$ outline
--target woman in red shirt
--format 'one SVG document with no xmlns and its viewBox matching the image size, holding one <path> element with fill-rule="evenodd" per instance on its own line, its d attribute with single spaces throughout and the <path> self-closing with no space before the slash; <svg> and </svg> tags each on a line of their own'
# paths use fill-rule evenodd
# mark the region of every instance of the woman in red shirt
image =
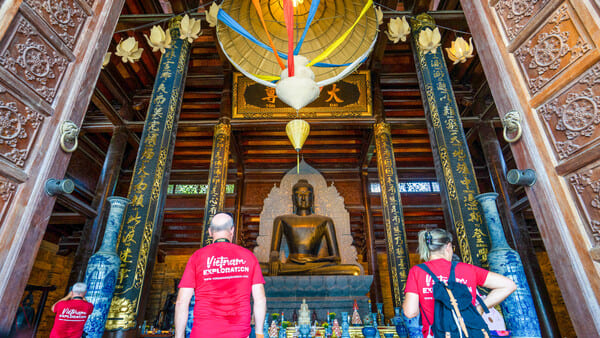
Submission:
<svg viewBox="0 0 600 338">
<path fill-rule="evenodd" d="M 415 266 L 410 269 L 406 285 L 403 307 L 404 314 L 409 318 L 416 317 L 422 308 L 423 337 L 433 337 L 429 327 L 434 321 L 434 315 L 433 281 L 430 275 L 420 268 Z M 499 274 L 465 263 L 458 263 L 455 269 L 455 281 L 467 285 L 472 295 L 472 301 L 475 305 L 476 286 L 483 286 L 491 290 L 484 302 L 488 308 L 497 305 L 510 295 L 516 288 L 516 284 L 511 280 Z M 444 229 L 423 230 L 419 234 L 419 242 L 418 251 L 428 268 L 437 276 L 440 281 L 447 282 L 450 270 L 453 253 L 452 235 Z M 477 307 L 480 313 L 483 313 L 483 309 L 479 303 Z"/>
</svg>

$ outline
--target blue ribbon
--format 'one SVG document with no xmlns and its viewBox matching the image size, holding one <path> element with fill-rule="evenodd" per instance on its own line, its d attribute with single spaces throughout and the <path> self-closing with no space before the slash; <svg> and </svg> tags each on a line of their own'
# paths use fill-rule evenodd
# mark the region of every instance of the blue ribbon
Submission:
<svg viewBox="0 0 600 338">
<path fill-rule="evenodd" d="M 293 54 L 297 56 L 299 52 L 308 30 L 316 14 L 316 12 L 320 3 L 320 0 L 313 0 L 310 7 L 306 22 L 306 25 L 302 34 L 295 48 Z"/>
</svg>

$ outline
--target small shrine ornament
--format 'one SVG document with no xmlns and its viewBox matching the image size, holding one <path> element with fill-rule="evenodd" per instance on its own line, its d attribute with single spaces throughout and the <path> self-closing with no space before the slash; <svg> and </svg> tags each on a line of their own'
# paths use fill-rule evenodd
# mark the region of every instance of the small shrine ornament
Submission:
<svg viewBox="0 0 600 338">
<path fill-rule="evenodd" d="M 342 330 L 339 324 L 337 319 L 334 319 L 333 322 L 332 329 L 333 337 L 338 337 L 338 338 L 342 336 Z"/>
<path fill-rule="evenodd" d="M 277 325 L 275 321 L 272 321 L 268 331 L 268 336 L 271 338 L 277 338 L 278 336 L 278 329 Z"/>
<path fill-rule="evenodd" d="M 353 311 L 351 320 L 351 324 L 355 326 L 357 326 L 362 325 L 362 321 L 358 312 L 358 305 L 356 300 L 354 300 Z"/>
</svg>

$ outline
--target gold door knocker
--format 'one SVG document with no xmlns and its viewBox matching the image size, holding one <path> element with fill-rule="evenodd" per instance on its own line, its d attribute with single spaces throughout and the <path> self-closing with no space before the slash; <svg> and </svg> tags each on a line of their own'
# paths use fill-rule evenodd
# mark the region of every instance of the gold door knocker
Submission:
<svg viewBox="0 0 600 338">
<path fill-rule="evenodd" d="M 506 142 L 511 143 L 516 142 L 520 138 L 522 134 L 521 119 L 519 112 L 515 110 L 511 110 L 506 114 L 502 120 L 502 123 L 504 127 L 503 132 L 503 136 Z M 517 133 L 514 137 L 510 138 L 508 135 L 509 133 L 512 134 Z"/>
<path fill-rule="evenodd" d="M 74 152 L 78 146 L 78 138 L 79 128 L 74 122 L 67 120 L 62 123 L 60 127 L 60 145 L 63 151 L 70 153 Z M 70 147 L 67 146 L 67 143 L 74 144 Z"/>
</svg>

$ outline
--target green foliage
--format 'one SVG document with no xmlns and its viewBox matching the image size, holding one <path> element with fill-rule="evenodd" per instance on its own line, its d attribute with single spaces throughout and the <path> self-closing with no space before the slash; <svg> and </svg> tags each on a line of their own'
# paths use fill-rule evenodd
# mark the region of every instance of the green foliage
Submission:
<svg viewBox="0 0 600 338">
<path fill-rule="evenodd" d="M 288 321 L 283 321 L 281 324 L 282 328 L 285 329 L 290 326 L 291 323 Z"/>
</svg>

